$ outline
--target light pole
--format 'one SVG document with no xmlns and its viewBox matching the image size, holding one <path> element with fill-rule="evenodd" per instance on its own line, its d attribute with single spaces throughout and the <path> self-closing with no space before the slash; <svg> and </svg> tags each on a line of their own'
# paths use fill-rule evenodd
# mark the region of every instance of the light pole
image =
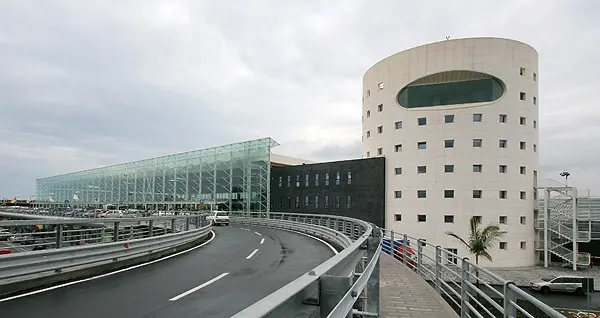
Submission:
<svg viewBox="0 0 600 318">
<path fill-rule="evenodd" d="M 568 186 L 568 178 L 570 175 L 570 173 L 566 171 L 564 171 L 559 174 L 560 176 L 565 178 L 567 188 Z"/>
</svg>

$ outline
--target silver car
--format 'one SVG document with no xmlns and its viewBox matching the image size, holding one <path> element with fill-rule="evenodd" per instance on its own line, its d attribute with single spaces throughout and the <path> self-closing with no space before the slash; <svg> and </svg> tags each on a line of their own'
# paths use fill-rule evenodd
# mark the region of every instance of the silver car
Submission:
<svg viewBox="0 0 600 318">
<path fill-rule="evenodd" d="M 538 291 L 545 294 L 552 292 L 570 292 L 579 294 L 583 294 L 583 284 L 586 278 L 577 276 L 561 276 L 557 277 L 552 277 L 544 278 L 540 281 L 533 281 L 529 283 L 531 290 Z"/>
</svg>

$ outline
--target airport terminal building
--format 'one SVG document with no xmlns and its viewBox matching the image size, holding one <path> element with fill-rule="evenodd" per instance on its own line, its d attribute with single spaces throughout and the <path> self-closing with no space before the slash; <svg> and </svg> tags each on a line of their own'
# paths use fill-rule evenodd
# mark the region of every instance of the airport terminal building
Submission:
<svg viewBox="0 0 600 318">
<path fill-rule="evenodd" d="M 539 184 L 539 112 L 540 108 L 538 54 L 533 47 L 515 40 L 496 38 L 468 38 L 443 41 L 420 46 L 392 55 L 376 63 L 364 73 L 362 96 L 362 158 L 335 162 L 315 162 L 273 154 L 271 149 L 279 144 L 272 139 L 266 138 L 39 179 L 36 183 L 36 206 L 96 206 L 112 204 L 138 209 L 195 210 L 214 204 L 227 211 L 272 211 L 344 215 L 366 220 L 401 233 L 406 233 L 462 255 L 468 254 L 464 246 L 444 232 L 452 231 L 465 238 L 469 237 L 468 221 L 474 216 L 483 224 L 498 224 L 506 234 L 492 249 L 493 263 L 483 262 L 485 266 L 527 266 L 556 259 L 574 266 L 588 266 L 591 255 L 579 251 L 578 246 L 600 238 L 600 230 L 595 234 L 590 218 L 589 198 L 579 198 L 575 188 L 562 185 L 544 186 Z"/>
</svg>

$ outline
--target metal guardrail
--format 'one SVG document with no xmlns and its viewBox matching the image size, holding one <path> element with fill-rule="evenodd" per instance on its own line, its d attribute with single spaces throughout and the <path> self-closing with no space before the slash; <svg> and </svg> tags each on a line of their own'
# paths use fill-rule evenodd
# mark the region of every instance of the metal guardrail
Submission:
<svg viewBox="0 0 600 318">
<path fill-rule="evenodd" d="M 423 239 L 416 238 L 389 230 L 383 230 L 382 251 L 393 256 L 397 260 L 414 270 L 434 287 L 451 306 L 463 317 L 493 318 L 498 317 L 563 318 L 565 316 L 518 287 L 511 281 L 506 280 L 494 273 L 452 252 L 428 243 Z"/>
<path fill-rule="evenodd" d="M 29 248 L 37 246 L 48 246 L 42 250 L 25 251 L 18 253 L 0 255 L 0 279 L 16 278 L 46 272 L 50 274 L 64 269 L 95 264 L 108 261 L 114 261 L 164 250 L 194 241 L 208 235 L 212 228 L 203 216 L 180 215 L 168 217 L 145 217 L 132 220 L 118 218 L 114 219 L 53 219 L 0 221 L 0 228 L 25 229 L 36 226 L 42 230 L 18 235 L 26 235 L 34 244 L 23 245 Z"/>
<path fill-rule="evenodd" d="M 292 230 L 316 236 L 336 245 L 341 249 L 335 256 L 244 310 L 237 314 L 232 318 L 259 317 L 297 317 L 303 315 L 317 317 L 350 317 L 354 314 L 373 317 L 379 316 L 379 256 L 381 249 L 381 231 L 368 222 L 340 216 L 269 212 L 268 217 L 263 213 L 235 213 L 231 214 L 232 222 Z"/>
</svg>

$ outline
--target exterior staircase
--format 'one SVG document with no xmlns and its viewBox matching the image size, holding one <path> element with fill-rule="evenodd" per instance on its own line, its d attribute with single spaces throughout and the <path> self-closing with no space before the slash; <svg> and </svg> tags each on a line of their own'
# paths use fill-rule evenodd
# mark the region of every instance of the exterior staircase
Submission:
<svg viewBox="0 0 600 318">
<path fill-rule="evenodd" d="M 539 252 L 544 250 L 544 239 L 548 241 L 548 252 L 558 257 L 563 260 L 563 265 L 573 266 L 573 250 L 567 246 L 572 246 L 582 242 L 590 242 L 591 238 L 591 223 L 588 218 L 587 220 L 582 219 L 577 215 L 575 221 L 575 231 L 573 228 L 573 200 L 577 199 L 571 194 L 570 188 L 545 189 L 548 200 L 540 199 L 537 203 L 535 228 L 538 233 L 537 237 L 542 239 L 536 243 L 536 248 Z M 575 263 L 576 266 L 589 266 L 591 262 L 591 254 L 578 252 Z M 547 219 L 547 236 L 545 239 L 544 226 L 545 219 Z"/>
</svg>

